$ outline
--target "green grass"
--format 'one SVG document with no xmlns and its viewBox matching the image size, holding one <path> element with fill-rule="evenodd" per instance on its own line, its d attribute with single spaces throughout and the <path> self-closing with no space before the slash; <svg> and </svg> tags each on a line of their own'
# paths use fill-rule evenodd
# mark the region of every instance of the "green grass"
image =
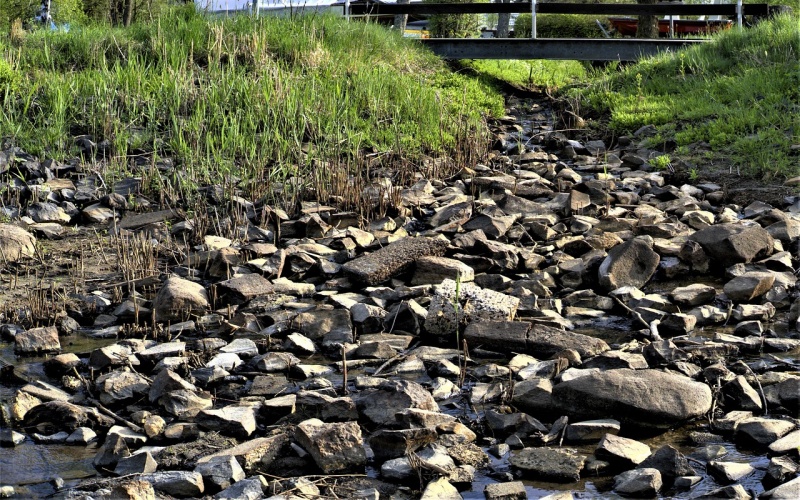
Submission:
<svg viewBox="0 0 800 500">
<path fill-rule="evenodd" d="M 616 133 L 628 133 L 645 124 L 655 124 L 660 130 L 653 143 L 674 139 L 682 151 L 691 151 L 690 145 L 702 141 L 710 144 L 715 157 L 751 175 L 778 178 L 800 175 L 800 158 L 789 147 L 800 142 L 800 16 L 783 15 L 745 30 L 734 29 L 715 36 L 712 42 L 676 53 L 659 55 L 623 69 L 598 75 L 588 89 L 570 90 L 586 104 L 610 117 L 609 127 Z"/>
<path fill-rule="evenodd" d="M 255 195 L 275 192 L 292 176 L 303 180 L 300 188 L 325 201 L 325 196 L 340 196 L 360 175 L 366 164 L 385 166 L 402 157 L 403 165 L 421 168 L 427 155 L 461 158 L 477 154 L 484 145 L 485 116 L 503 114 L 503 97 L 485 83 L 451 72 L 438 58 L 380 26 L 324 16 L 283 18 L 242 16 L 222 19 L 207 19 L 190 8 L 175 10 L 154 22 L 119 30 L 103 26 L 72 29 L 69 33 L 40 31 L 27 34 L 21 46 L 0 46 L 0 131 L 18 146 L 41 157 L 66 159 L 79 154 L 72 137 L 88 133 L 97 144 L 105 140 L 111 151 L 104 165 L 111 179 L 131 173 L 134 158 L 146 157 L 154 164 L 166 156 L 177 162 L 176 182 L 204 184 L 234 179 L 253 187 Z M 351 202 L 358 201 L 351 188 Z M 330 168 L 313 168 L 324 163 Z"/>
<path fill-rule="evenodd" d="M 531 89 L 542 88 L 555 89 L 581 81 L 585 81 L 587 74 L 586 66 L 578 61 L 520 60 L 467 60 L 460 63 L 464 66 L 471 69 L 479 76 L 489 81 L 493 80 L 501 80 L 521 89 Z"/>
</svg>

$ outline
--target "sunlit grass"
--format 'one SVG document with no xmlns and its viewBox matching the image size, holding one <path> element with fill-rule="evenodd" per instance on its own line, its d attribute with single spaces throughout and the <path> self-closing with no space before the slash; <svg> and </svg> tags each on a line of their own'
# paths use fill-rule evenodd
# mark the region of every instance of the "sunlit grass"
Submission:
<svg viewBox="0 0 800 500">
<path fill-rule="evenodd" d="M 800 142 L 800 18 L 794 14 L 781 16 L 744 30 L 735 29 L 716 35 L 711 43 L 693 47 L 681 52 L 664 54 L 627 67 L 620 71 L 603 74 L 586 89 L 574 92 L 593 108 L 609 114 L 611 128 L 618 133 L 628 133 L 645 124 L 655 124 L 660 130 L 659 140 L 674 139 L 680 147 L 703 141 L 711 145 L 715 154 L 752 175 L 784 177 L 800 174 L 800 160 L 790 147 Z"/>
<path fill-rule="evenodd" d="M 507 82 L 516 87 L 529 89 L 542 88 L 554 89 L 583 80 L 587 77 L 586 66 L 578 61 L 520 60 L 471 60 L 462 62 L 463 65 L 473 70 L 479 75 Z"/>
<path fill-rule="evenodd" d="M 67 159 L 80 153 L 72 139 L 82 133 L 107 146 L 110 156 L 102 163 L 112 177 L 125 174 L 136 158 L 173 158 L 181 170 L 181 182 L 210 183 L 239 178 L 241 184 L 259 186 L 260 194 L 272 191 L 269 186 L 295 176 L 312 183 L 312 165 L 323 160 L 340 169 L 339 180 L 361 175 L 367 153 L 389 161 L 402 156 L 406 165 L 421 165 L 427 156 L 457 157 L 476 153 L 483 146 L 484 118 L 503 113 L 503 98 L 487 84 L 450 71 L 437 57 L 381 26 L 324 16 L 283 18 L 243 16 L 209 19 L 190 9 L 178 9 L 152 23 L 136 25 L 126 29 L 91 27 L 62 32 L 30 32 L 21 47 L 0 46 L 0 96 L 0 133 L 28 152 L 44 157 Z M 313 172 L 318 176 L 332 173 L 332 169 Z M 318 188 L 330 180 L 318 178 Z"/>
</svg>

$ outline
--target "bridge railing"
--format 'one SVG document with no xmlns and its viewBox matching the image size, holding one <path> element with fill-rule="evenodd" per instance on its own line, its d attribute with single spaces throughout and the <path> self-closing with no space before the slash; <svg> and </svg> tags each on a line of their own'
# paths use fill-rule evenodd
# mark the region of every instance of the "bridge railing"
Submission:
<svg viewBox="0 0 800 500">
<path fill-rule="evenodd" d="M 462 4 L 430 3 L 388 4 L 367 0 L 359 3 L 349 3 L 349 11 L 345 14 L 360 15 L 399 15 L 406 14 L 423 15 L 446 14 L 484 14 L 507 13 L 531 13 L 533 18 L 531 38 L 537 38 L 536 29 L 536 14 L 573 14 L 638 16 L 642 15 L 665 16 L 687 15 L 696 16 L 736 16 L 738 24 L 741 28 L 744 16 L 768 16 L 771 8 L 768 4 L 743 4 L 742 0 L 729 4 L 685 4 L 673 2 L 667 2 L 655 4 L 615 4 L 542 3 L 535 0 L 516 3 L 471 3 Z"/>
</svg>

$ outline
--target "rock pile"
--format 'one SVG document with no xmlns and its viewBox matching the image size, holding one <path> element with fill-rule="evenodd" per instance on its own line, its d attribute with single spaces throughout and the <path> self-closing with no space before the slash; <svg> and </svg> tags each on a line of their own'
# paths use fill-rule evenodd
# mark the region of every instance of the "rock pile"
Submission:
<svg viewBox="0 0 800 500">
<path fill-rule="evenodd" d="M 727 203 L 724 190 L 713 183 L 669 185 L 669 172 L 656 170 L 648 161 L 655 153 L 623 136 L 611 151 L 600 141 L 582 144 L 553 131 L 521 139 L 510 117 L 498 142 L 518 151 L 497 151 L 492 166 L 465 168 L 448 182 L 426 178 L 396 191 L 396 216 L 360 224 L 357 215 L 306 202 L 299 219 L 263 218 L 266 207 L 232 196 L 225 206 L 246 216 L 227 220 L 230 239 L 214 234 L 161 277 L 157 294 L 96 297 L 78 329 L 67 318 L 42 329 L 3 324 L 2 333 L 20 356 L 60 352 L 72 335 L 120 335 L 124 325 L 156 326 L 145 338 L 130 336 L 87 353 L 56 355 L 43 364 L 52 381 L 30 381 L 2 406 L 2 445 L 14 446 L 27 437 L 41 443 L 98 444 L 95 466 L 101 477 L 73 484 L 64 498 L 135 498 L 176 497 L 251 498 L 328 493 L 351 498 L 397 497 L 459 498 L 481 468 L 494 480 L 485 489 L 486 498 L 525 498 L 524 486 L 503 470 L 492 470 L 487 452 L 508 462 L 517 477 L 567 483 L 589 476 L 613 476 L 611 489 L 623 496 L 685 495 L 707 473 L 720 489 L 702 498 L 751 498 L 737 482 L 758 473 L 771 498 L 797 498 L 800 396 L 800 303 L 797 280 L 800 239 L 800 196 L 775 207 L 758 201 L 743 207 Z M 0 224 L 0 240 L 7 263 L 33 256 L 34 236 L 57 237 L 64 222 L 105 223 L 121 234 L 142 233 L 164 244 L 194 224 L 172 212 L 126 213 L 126 196 L 136 197 L 133 179 L 105 197 L 93 176 L 53 179 L 32 159 L 0 164 L 42 187 L 29 193 L 37 200 L 18 210 L 4 208 L 15 224 Z M 714 456 L 690 461 L 673 445 L 653 449 L 632 437 L 682 426 L 698 427 L 770 456 L 767 472 Z M 624 343 L 607 342 L 588 334 L 593 327 L 614 328 L 631 332 Z M 361 477 L 369 463 L 380 471 L 378 477 Z M 330 474 L 345 475 L 335 483 L 323 481 Z M 519 151 L 526 139 L 532 151 Z"/>
</svg>

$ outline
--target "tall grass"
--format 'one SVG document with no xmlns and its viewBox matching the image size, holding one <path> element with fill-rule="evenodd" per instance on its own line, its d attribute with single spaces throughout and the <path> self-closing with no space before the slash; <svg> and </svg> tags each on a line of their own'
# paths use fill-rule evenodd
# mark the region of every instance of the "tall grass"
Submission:
<svg viewBox="0 0 800 500">
<path fill-rule="evenodd" d="M 702 141 L 708 143 L 719 157 L 750 174 L 776 178 L 800 175 L 800 158 L 791 146 L 800 143 L 800 18 L 796 13 L 784 15 L 743 30 L 733 29 L 716 35 L 710 43 L 644 60 L 619 71 L 602 74 L 588 89 L 579 92 L 586 104 L 609 115 L 611 128 L 620 133 L 628 133 L 645 124 L 657 125 L 660 133 L 655 141 L 675 140 L 680 148 Z"/>
<path fill-rule="evenodd" d="M 503 99 L 488 86 L 449 71 L 438 58 L 379 26 L 323 16 L 283 18 L 242 16 L 212 20 L 190 9 L 177 9 L 151 23 L 138 24 L 126 29 L 90 27 L 64 33 L 39 31 L 29 34 L 19 48 L 0 47 L 2 57 L 12 69 L 15 78 L 0 76 L 0 133 L 31 153 L 63 159 L 83 153 L 73 142 L 74 137 L 86 134 L 106 152 L 99 160 L 114 175 L 125 175 L 145 158 L 153 165 L 166 156 L 177 162 L 176 180 L 185 183 L 238 182 L 254 195 L 271 195 L 293 177 L 315 196 L 323 187 L 332 196 L 337 195 L 333 179 L 343 188 L 363 181 L 364 166 L 376 156 L 389 161 L 401 155 L 420 168 L 426 156 L 476 156 L 484 146 L 483 121 L 487 115 L 502 113 Z M 324 162 L 329 169 L 313 169 Z"/>
</svg>

